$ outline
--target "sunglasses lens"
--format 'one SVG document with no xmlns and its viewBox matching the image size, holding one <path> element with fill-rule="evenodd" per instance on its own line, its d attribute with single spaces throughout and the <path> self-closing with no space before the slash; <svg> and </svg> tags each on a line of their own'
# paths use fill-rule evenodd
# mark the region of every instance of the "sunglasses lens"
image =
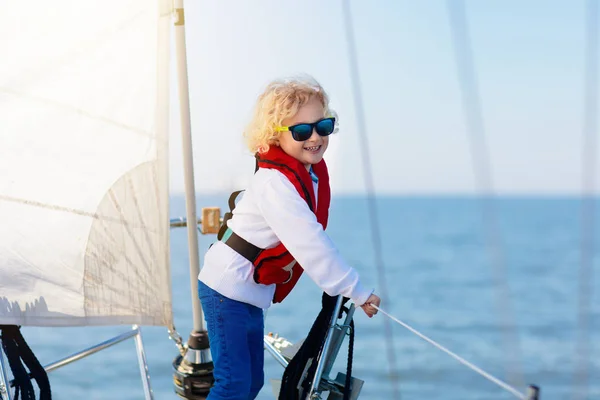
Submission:
<svg viewBox="0 0 600 400">
<path fill-rule="evenodd" d="M 295 126 L 291 129 L 293 137 L 296 141 L 305 141 L 309 139 L 312 135 L 312 131 L 313 129 L 311 125 L 307 124 L 300 124 Z"/>
<path fill-rule="evenodd" d="M 331 134 L 333 132 L 334 128 L 334 120 L 330 118 L 329 119 L 325 119 L 318 122 L 316 126 L 317 133 L 322 136 L 326 136 Z"/>
</svg>

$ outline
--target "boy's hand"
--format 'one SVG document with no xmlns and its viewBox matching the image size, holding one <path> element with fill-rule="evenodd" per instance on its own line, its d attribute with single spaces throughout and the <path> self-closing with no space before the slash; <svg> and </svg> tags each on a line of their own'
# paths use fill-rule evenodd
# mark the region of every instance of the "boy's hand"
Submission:
<svg viewBox="0 0 600 400">
<path fill-rule="evenodd" d="M 370 319 L 371 318 L 376 314 L 377 314 L 378 310 L 371 305 L 375 305 L 379 307 L 381 300 L 377 295 L 373 294 L 370 295 L 370 296 L 364 304 L 360 306 L 367 315 Z"/>
</svg>

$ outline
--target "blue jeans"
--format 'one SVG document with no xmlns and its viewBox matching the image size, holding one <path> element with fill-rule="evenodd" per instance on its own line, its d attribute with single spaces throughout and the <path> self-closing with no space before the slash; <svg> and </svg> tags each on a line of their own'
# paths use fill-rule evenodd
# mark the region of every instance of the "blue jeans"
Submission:
<svg viewBox="0 0 600 400">
<path fill-rule="evenodd" d="M 227 298 L 199 281 L 198 286 L 199 295 L 206 321 L 211 353 L 213 359 L 215 384 L 211 389 L 207 400 L 254 400 L 264 383 L 264 349 L 263 344 L 264 322 L 262 309 L 248 304 Z"/>
</svg>

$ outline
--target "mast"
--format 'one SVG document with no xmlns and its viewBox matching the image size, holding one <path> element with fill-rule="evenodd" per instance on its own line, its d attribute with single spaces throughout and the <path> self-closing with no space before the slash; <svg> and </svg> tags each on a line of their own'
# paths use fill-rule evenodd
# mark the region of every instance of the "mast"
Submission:
<svg viewBox="0 0 600 400">
<path fill-rule="evenodd" d="M 198 295 L 199 256 L 198 241 L 196 203 L 193 163 L 193 153 L 191 131 L 191 123 L 189 99 L 189 87 L 188 80 L 184 13 L 183 0 L 174 0 L 176 19 L 174 23 L 175 38 L 179 102 L 184 168 L 186 211 L 189 259 L 190 263 L 190 276 L 194 331 L 204 331 L 202 311 Z"/>
<path fill-rule="evenodd" d="M 174 0 L 175 19 L 174 23 L 179 103 L 184 169 L 188 249 L 190 265 L 190 281 L 193 318 L 193 328 L 188 339 L 187 346 L 184 352 L 173 361 L 175 390 L 180 397 L 191 399 L 205 398 L 213 384 L 213 367 L 208 340 L 208 335 L 203 323 L 203 314 L 198 294 L 199 254 L 195 189 L 193 163 L 193 152 L 191 132 L 191 125 L 185 30 L 185 22 L 183 0 Z"/>
</svg>

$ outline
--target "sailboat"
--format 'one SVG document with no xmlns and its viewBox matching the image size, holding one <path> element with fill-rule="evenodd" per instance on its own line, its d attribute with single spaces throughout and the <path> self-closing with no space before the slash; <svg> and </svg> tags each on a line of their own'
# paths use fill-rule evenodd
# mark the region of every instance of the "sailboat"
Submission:
<svg viewBox="0 0 600 400">
<path fill-rule="evenodd" d="M 0 160 L 4 178 L 0 179 L 0 241 L 0 325 L 67 327 L 76 326 L 134 325 L 132 329 L 105 342 L 45 367 L 49 371 L 127 339 L 135 338 L 145 397 L 153 398 L 140 326 L 162 326 L 168 330 L 180 353 L 175 360 L 175 386 L 181 396 L 186 396 L 186 365 L 195 367 L 210 365 L 210 353 L 200 334 L 203 330 L 202 314 L 194 294 L 199 263 L 197 220 L 203 233 L 211 234 L 220 223 L 221 209 L 205 208 L 199 219 L 196 210 L 186 58 L 185 15 L 182 1 L 82 2 L 66 1 L 9 4 L 7 12 L 0 13 L 0 52 L 12 56 L 0 64 L 0 148 L 8 149 Z M 168 138 L 170 105 L 171 34 L 174 33 L 180 120 L 182 127 L 187 216 L 169 220 Z M 185 225 L 188 233 L 192 301 L 194 305 L 192 334 L 186 343 L 175 330 L 169 250 L 170 230 Z M 320 391 L 334 391 L 343 386 L 344 376 L 330 377 L 332 358 L 321 357 L 310 396 Z M 346 319 L 331 322 L 323 354 L 335 356 L 354 312 L 350 308 Z M 265 339 L 266 350 L 284 367 L 293 356 L 294 345 L 280 337 L 268 335 Z M 11 400 L 10 377 L 2 356 L 0 394 Z M 194 380 L 203 389 L 208 381 Z M 335 311 L 342 307 L 340 300 L 336 300 Z M 362 384 L 359 380 L 352 381 L 355 388 Z"/>
<path fill-rule="evenodd" d="M 7 173 L 0 183 L 0 217 L 3 222 L 0 251 L 0 323 L 4 328 L 3 342 L 8 342 L 8 326 L 45 327 L 133 325 L 131 330 L 45 367 L 48 372 L 130 338 L 135 338 L 145 398 L 153 398 L 142 340 L 140 326 L 164 326 L 181 350 L 175 361 L 175 392 L 185 398 L 205 398 L 212 381 L 210 354 L 198 296 L 192 295 L 194 329 L 185 345 L 174 328 L 169 253 L 169 236 L 171 227 L 188 226 L 191 287 L 195 295 L 199 263 L 197 220 L 204 233 L 214 233 L 221 221 L 219 208 L 204 209 L 201 220 L 197 219 L 192 158 L 183 2 L 151 1 L 78 3 L 73 1 L 13 3 L 4 8 L 0 18 L 1 52 L 10 55 L 9 62 L 2 62 L 0 92 L 2 131 L 0 146 L 6 150 L 0 168 Z M 174 31 L 184 154 L 187 218 L 169 220 L 168 150 L 171 42 Z M 0 397 L 12 400 L 15 381 L 10 379 L 4 357 L 0 355 Z M 288 360 L 279 352 L 289 346 L 276 337 L 268 336 L 264 344 L 284 366 Z M 19 31 L 19 40 L 13 41 L 8 33 Z M 26 26 L 20 25 L 18 16 L 27 16 Z"/>
</svg>

